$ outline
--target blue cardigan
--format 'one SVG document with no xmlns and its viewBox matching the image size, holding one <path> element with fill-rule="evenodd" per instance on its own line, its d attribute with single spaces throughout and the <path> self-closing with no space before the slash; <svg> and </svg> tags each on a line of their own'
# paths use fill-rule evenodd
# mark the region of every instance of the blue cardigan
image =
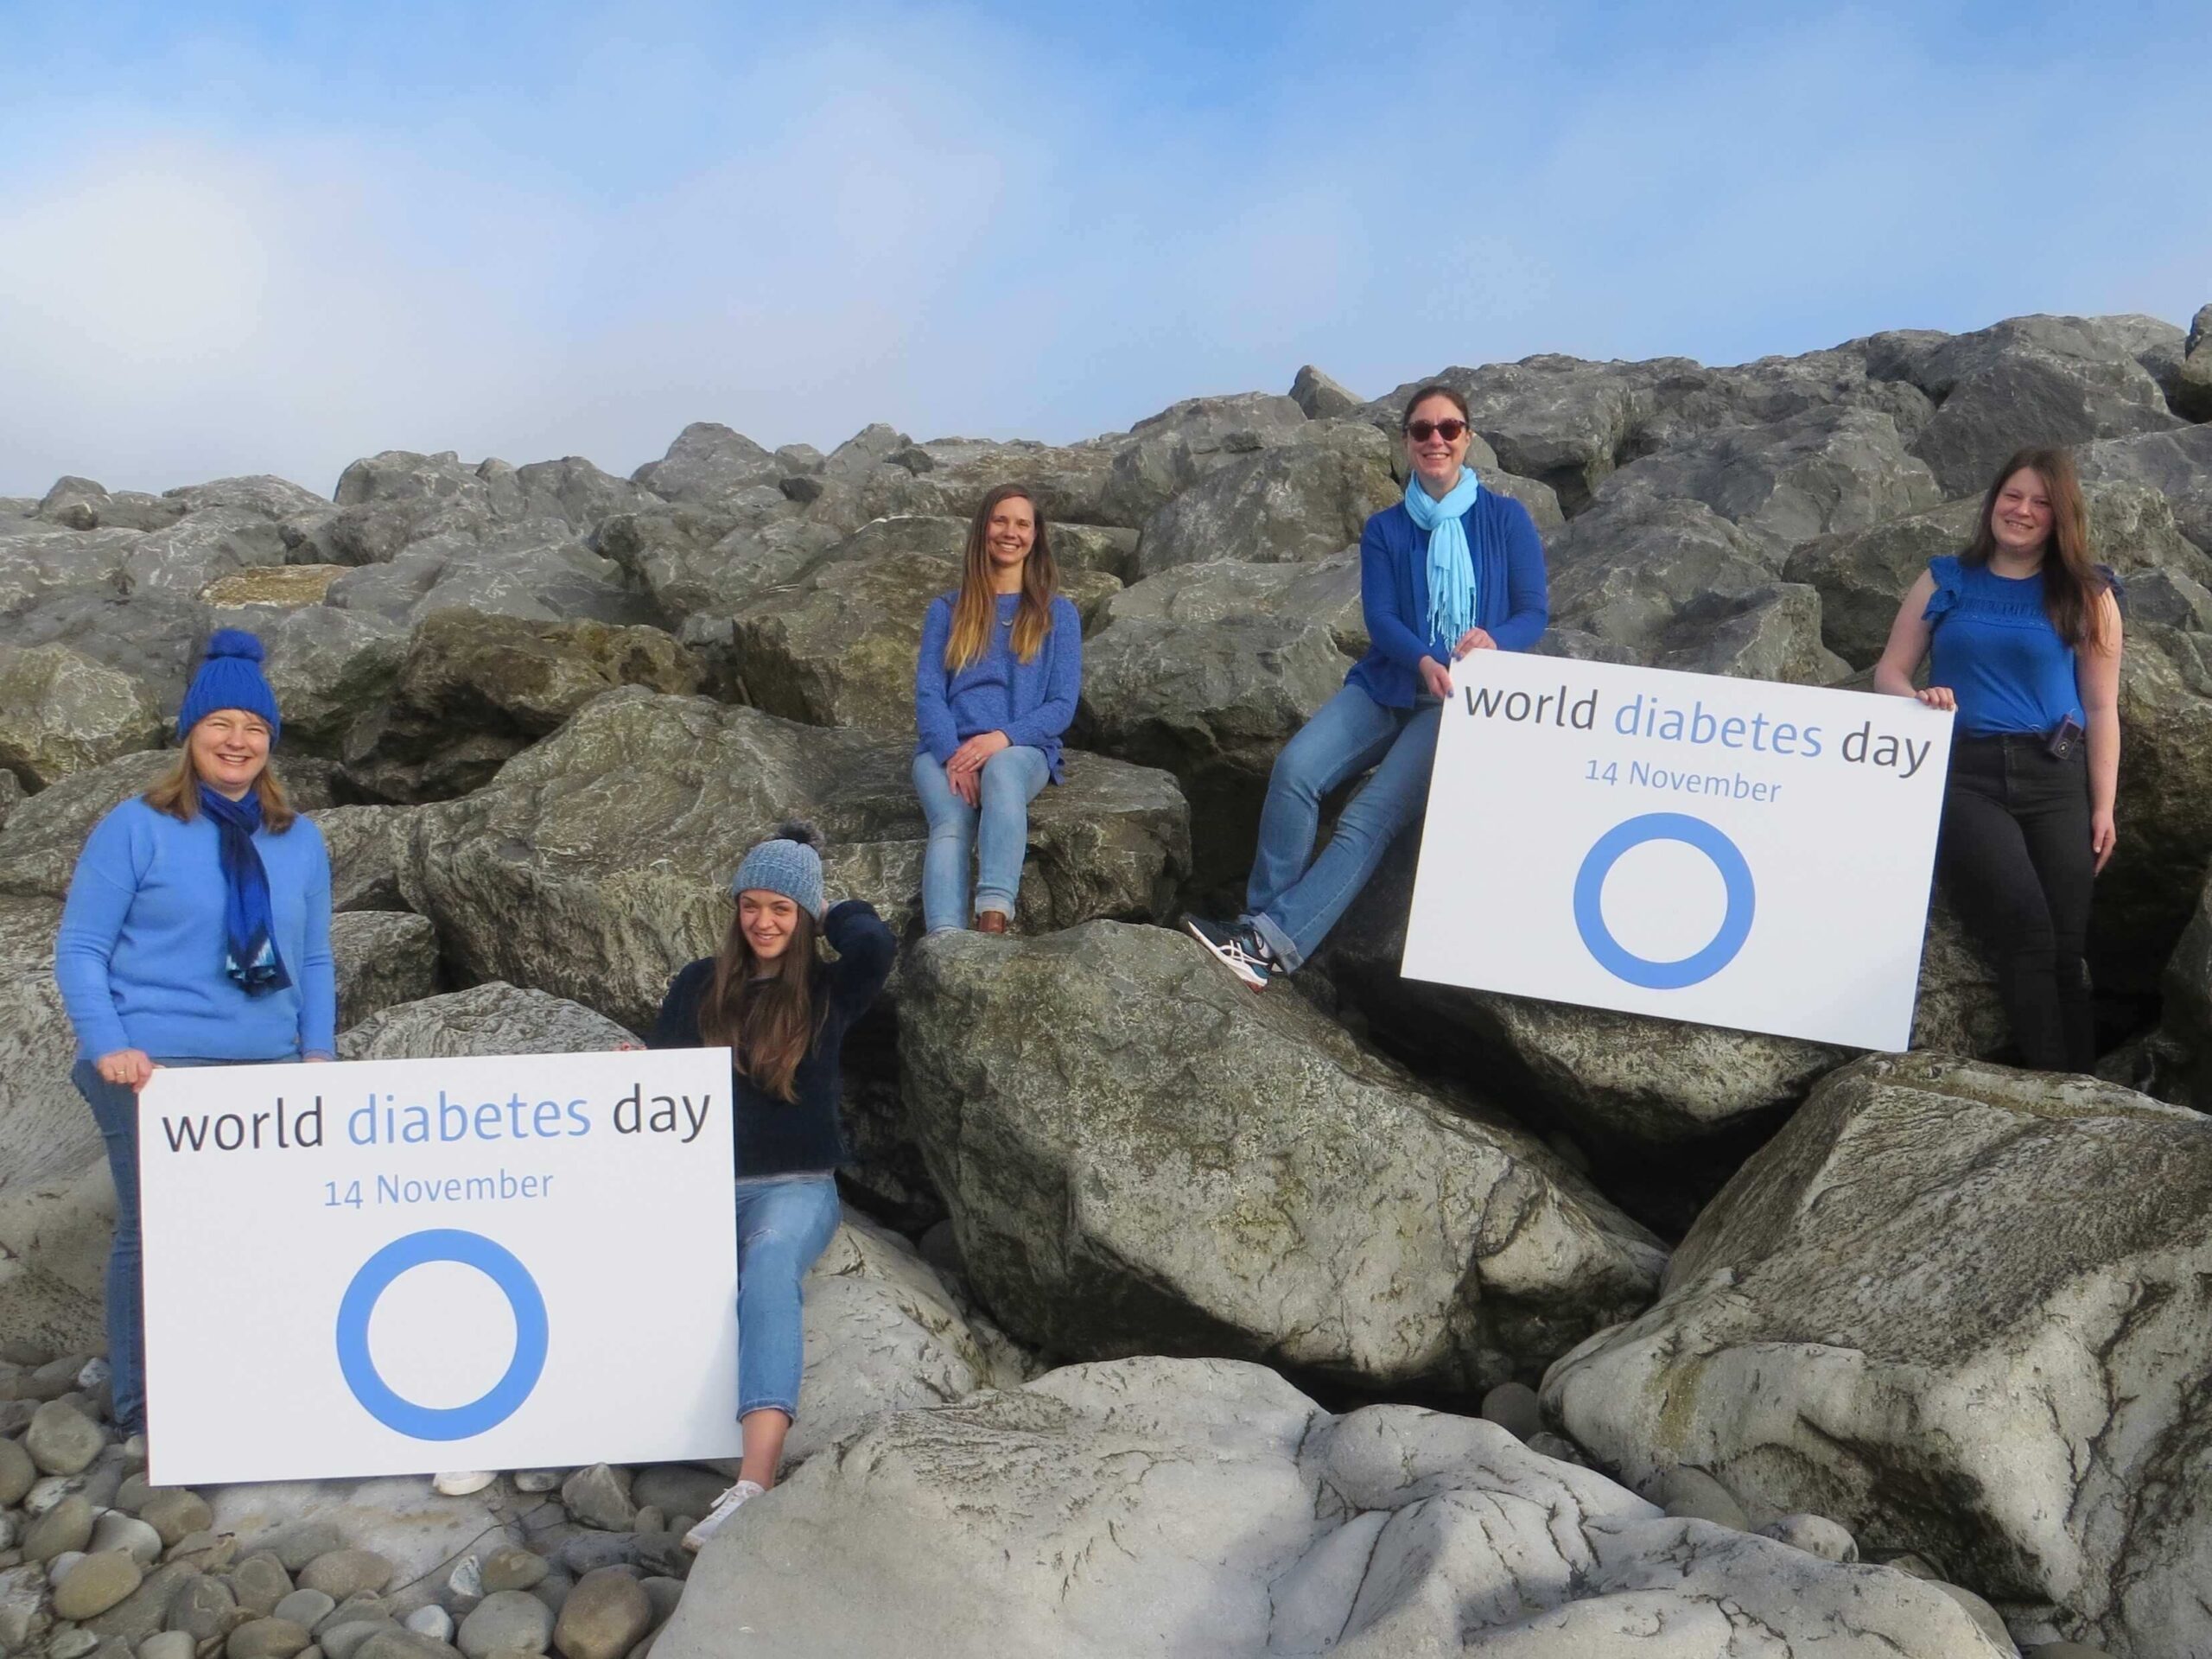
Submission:
<svg viewBox="0 0 2212 1659">
<path fill-rule="evenodd" d="M 1052 781 L 1062 782 L 1061 737 L 1074 718 L 1082 688 L 1082 621 L 1072 602 L 1062 595 L 1052 600 L 1051 626 L 1030 663 L 1020 663 L 1011 649 L 1011 623 L 1020 596 L 999 595 L 997 627 L 982 660 L 950 674 L 944 665 L 956 594 L 945 594 L 933 601 L 926 615 L 917 662 L 915 691 L 918 753 L 928 753 L 943 766 L 966 739 L 993 730 L 1003 731 L 1012 744 L 1037 747 L 1045 754 Z"/>
<path fill-rule="evenodd" d="M 1361 594 L 1370 650 L 1345 677 L 1382 707 L 1411 708 L 1421 688 L 1417 664 L 1425 654 L 1448 661 L 1425 636 L 1428 604 L 1426 569 L 1428 538 L 1400 504 L 1370 516 L 1361 541 Z M 1541 540 L 1527 511 L 1518 501 L 1484 488 L 1464 518 L 1476 580 L 1476 620 L 1503 650 L 1525 651 L 1542 635 L 1548 619 L 1547 576 Z"/>
<path fill-rule="evenodd" d="M 219 832 L 204 812 L 183 823 L 133 797 L 111 810 L 92 830 L 77 863 L 60 920 L 54 976 L 84 1057 L 93 1061 L 122 1049 L 138 1048 L 153 1058 L 255 1062 L 334 1054 L 335 983 L 330 944 L 331 887 L 327 851 L 318 826 L 302 816 L 281 835 L 258 830 L 253 838 L 268 874 L 275 941 L 293 983 L 259 996 L 248 996 L 223 970 L 226 893 L 219 862 Z"/>
</svg>

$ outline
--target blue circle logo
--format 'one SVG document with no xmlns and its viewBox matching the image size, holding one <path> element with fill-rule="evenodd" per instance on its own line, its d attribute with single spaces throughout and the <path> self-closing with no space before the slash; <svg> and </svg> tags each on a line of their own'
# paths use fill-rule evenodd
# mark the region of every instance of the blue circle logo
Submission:
<svg viewBox="0 0 2212 1659">
<path fill-rule="evenodd" d="M 1756 903 L 1754 882 L 1747 862 L 1733 842 L 1713 825 L 1685 813 L 1657 812 L 1630 818 L 1600 837 L 1586 855 L 1575 879 L 1573 913 L 1581 938 L 1595 959 L 1616 977 L 1646 989 L 1676 989 L 1696 984 L 1717 974 L 1737 956 L 1751 931 Z M 1705 854 L 1719 870 L 1726 887 L 1726 912 L 1714 938 L 1698 951 L 1675 961 L 1656 961 L 1636 955 L 1620 944 L 1605 925 L 1601 901 L 1605 880 L 1621 856 L 1638 845 L 1659 840 L 1681 842 Z"/>
<path fill-rule="evenodd" d="M 504 1247 L 474 1232 L 435 1228 L 404 1236 L 377 1251 L 357 1272 L 342 1297 L 336 1325 L 337 1355 L 346 1382 L 361 1405 L 383 1425 L 417 1440 L 448 1441 L 466 1439 L 499 1425 L 518 1410 L 538 1382 L 547 1357 L 549 1329 L 546 1306 L 537 1286 L 520 1261 Z M 381 1294 L 403 1274 L 418 1265 L 449 1261 L 478 1269 L 493 1281 L 507 1297 L 516 1324 L 515 1351 L 505 1371 L 487 1392 L 473 1402 L 452 1408 L 428 1408 L 408 1401 L 390 1388 L 378 1371 L 369 1350 L 368 1323 Z"/>
</svg>

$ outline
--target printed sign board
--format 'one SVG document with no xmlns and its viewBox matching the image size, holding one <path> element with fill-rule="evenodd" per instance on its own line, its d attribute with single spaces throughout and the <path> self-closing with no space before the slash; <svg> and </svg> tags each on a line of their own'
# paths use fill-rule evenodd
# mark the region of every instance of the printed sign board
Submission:
<svg viewBox="0 0 2212 1659">
<path fill-rule="evenodd" d="M 724 1458 L 738 1455 L 730 1054 L 727 1049 L 159 1069 L 139 1097 L 150 1480 L 167 1485 Z"/>
<path fill-rule="evenodd" d="M 1456 664 L 1455 697 L 1444 708 L 1402 969 L 1407 977 L 1871 1049 L 1904 1049 L 1909 1042 L 1953 717 L 1895 696 L 1482 651 Z"/>
</svg>

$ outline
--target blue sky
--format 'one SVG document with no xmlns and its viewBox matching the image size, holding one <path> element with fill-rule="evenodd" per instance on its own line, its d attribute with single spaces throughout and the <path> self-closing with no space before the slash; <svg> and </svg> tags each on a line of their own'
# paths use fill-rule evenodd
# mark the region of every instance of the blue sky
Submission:
<svg viewBox="0 0 2212 1659">
<path fill-rule="evenodd" d="M 2021 311 L 2145 311 L 2182 323 L 2212 296 L 2212 212 L 2202 181 L 2212 144 L 2212 9 L 2197 1 L 2130 5 L 1574 4 L 1407 8 L 1313 4 L 766 6 L 696 3 L 57 5 L 0 3 L 0 493 L 37 493 L 63 471 L 153 490 L 228 473 L 275 471 L 326 492 L 352 456 L 392 447 L 531 460 L 575 453 L 627 473 L 696 418 L 826 448 L 878 418 L 914 434 L 1067 438 L 1120 428 L 1182 396 L 1287 385 L 1312 360 L 1366 396 L 1441 366 L 1548 352 L 1733 362 L 1901 326 L 1968 329 Z"/>
</svg>

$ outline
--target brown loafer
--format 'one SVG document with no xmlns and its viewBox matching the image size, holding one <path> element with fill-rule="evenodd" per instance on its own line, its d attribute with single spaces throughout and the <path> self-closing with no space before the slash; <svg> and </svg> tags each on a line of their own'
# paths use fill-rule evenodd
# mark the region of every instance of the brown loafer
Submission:
<svg viewBox="0 0 2212 1659">
<path fill-rule="evenodd" d="M 973 931 L 987 934 L 1003 935 L 1008 932 L 1008 918 L 1004 913 L 995 910 L 984 910 L 977 913 L 973 924 Z"/>
</svg>

